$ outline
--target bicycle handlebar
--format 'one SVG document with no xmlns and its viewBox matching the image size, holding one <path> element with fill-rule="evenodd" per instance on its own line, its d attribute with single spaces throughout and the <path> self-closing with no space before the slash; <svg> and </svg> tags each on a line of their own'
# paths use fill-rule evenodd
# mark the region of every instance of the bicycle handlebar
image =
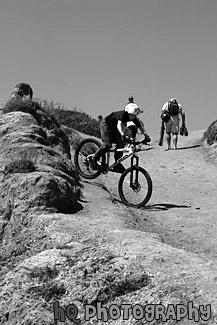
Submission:
<svg viewBox="0 0 217 325">
<path fill-rule="evenodd" d="M 148 142 L 146 138 L 140 141 L 134 141 L 134 139 L 130 139 L 130 138 L 126 140 L 127 143 L 135 145 L 143 144 L 149 146 L 149 143 L 147 143 L 151 141 L 151 140 L 149 141 Z"/>
</svg>

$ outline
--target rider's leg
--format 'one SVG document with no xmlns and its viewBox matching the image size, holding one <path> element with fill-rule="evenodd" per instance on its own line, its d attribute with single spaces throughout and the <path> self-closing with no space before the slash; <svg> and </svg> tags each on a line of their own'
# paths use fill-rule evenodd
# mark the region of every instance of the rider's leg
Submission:
<svg viewBox="0 0 217 325">
<path fill-rule="evenodd" d="M 105 141 L 102 145 L 97 151 L 94 156 L 95 159 L 99 160 L 101 156 L 102 156 L 108 151 L 109 151 L 112 145 L 108 144 L 106 144 Z"/>
<path fill-rule="evenodd" d="M 165 138 L 166 138 L 168 149 L 169 151 L 171 148 L 171 133 L 170 132 L 166 132 Z"/>
<path fill-rule="evenodd" d="M 118 130 L 115 130 L 112 134 L 113 142 L 116 143 L 116 149 L 124 148 L 124 142 Z M 115 167 L 114 165 L 113 171 L 117 172 L 122 173 L 125 171 L 125 167 L 120 163 L 118 163 Z M 114 156 L 115 162 L 122 157 L 123 153 L 124 152 L 121 152 L 115 151 Z"/>
<path fill-rule="evenodd" d="M 101 156 L 102 156 L 108 151 L 109 151 L 112 146 L 112 139 L 110 129 L 107 124 L 103 121 L 102 120 L 100 127 L 101 135 L 102 141 L 103 139 L 103 143 L 102 145 L 95 154 L 94 157 L 95 159 L 99 160 Z"/>
<path fill-rule="evenodd" d="M 116 145 L 116 149 L 119 149 L 124 148 L 124 142 L 118 130 L 114 130 L 112 133 L 112 137 L 113 141 Z M 115 151 L 114 156 L 115 161 L 116 161 L 122 157 L 123 153 L 124 152 Z"/>
</svg>

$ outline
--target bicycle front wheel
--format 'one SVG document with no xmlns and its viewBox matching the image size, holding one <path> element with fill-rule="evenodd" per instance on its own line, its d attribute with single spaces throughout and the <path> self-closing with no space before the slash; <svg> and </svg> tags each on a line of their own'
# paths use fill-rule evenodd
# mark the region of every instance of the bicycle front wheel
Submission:
<svg viewBox="0 0 217 325">
<path fill-rule="evenodd" d="M 95 170 L 91 167 L 90 160 L 90 159 L 96 152 L 101 146 L 100 142 L 97 140 L 93 138 L 87 138 L 80 142 L 80 143 L 76 149 L 75 152 L 74 156 L 74 160 L 75 166 L 79 174 L 84 178 L 89 179 L 93 179 L 99 176 L 101 172 L 101 169 L 99 165 L 99 169 Z M 102 156 L 100 162 L 101 164 L 105 162 L 105 156 Z"/>
<path fill-rule="evenodd" d="M 119 194 L 122 202 L 128 206 L 138 208 L 142 207 L 146 205 L 150 199 L 152 194 L 152 181 L 150 176 L 146 170 L 138 166 L 134 166 L 129 168 L 121 175 L 118 186 Z"/>
</svg>

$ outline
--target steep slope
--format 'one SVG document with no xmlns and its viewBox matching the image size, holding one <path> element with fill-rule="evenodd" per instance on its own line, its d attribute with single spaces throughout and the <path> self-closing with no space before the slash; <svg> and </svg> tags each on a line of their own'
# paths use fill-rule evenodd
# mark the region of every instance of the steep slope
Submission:
<svg viewBox="0 0 217 325">
<path fill-rule="evenodd" d="M 216 275 L 217 269 L 214 255 L 204 255 L 186 245 L 181 246 L 175 241 L 175 237 L 184 235 L 179 231 L 183 221 L 189 235 L 193 237 L 198 225 L 196 213 L 205 191 L 197 199 L 198 188 L 203 180 L 203 187 L 208 181 L 211 185 L 211 174 L 203 172 L 210 166 L 203 158 L 203 151 L 200 145 L 201 133 L 192 132 L 188 138 L 180 139 L 180 150 L 167 152 L 157 146 L 157 142 L 153 141 L 152 149 L 141 153 L 141 165 L 148 170 L 153 180 L 154 190 L 150 202 L 146 208 L 139 210 L 128 208 L 121 203 L 117 193 L 117 184 L 120 174 L 102 175 L 94 181 L 82 181 L 84 198 L 81 203 L 83 208 L 73 214 L 54 213 L 48 210 L 37 209 L 37 223 L 43 224 L 44 241 L 36 239 L 37 245 L 41 245 L 39 249 L 21 259 L 15 266 L 3 270 L 0 285 L 0 323 L 14 325 L 46 324 L 50 325 L 57 324 L 54 320 L 57 303 L 64 308 L 63 313 L 56 313 L 57 319 L 61 314 L 65 315 L 64 324 L 72 324 L 72 318 L 64 312 L 67 305 L 77 307 L 82 324 L 98 324 L 103 321 L 93 317 L 88 321 L 84 321 L 86 304 L 92 304 L 93 308 L 99 303 L 108 308 L 112 304 L 119 307 L 123 304 L 146 306 L 150 304 L 156 310 L 158 305 L 161 309 L 161 319 L 157 320 L 157 314 L 153 315 L 152 324 L 195 324 L 194 319 L 198 316 L 198 324 L 215 324 L 217 315 L 217 290 Z M 108 319 L 107 324 L 148 324 L 145 319 L 149 315 L 136 315 L 134 307 L 134 314 L 131 309 L 128 319 Z M 191 307 L 191 303 L 199 309 L 186 309 L 186 313 L 179 313 L 175 310 L 177 305 L 183 308 Z M 207 202 L 212 202 L 212 188 L 207 194 Z M 212 309 L 207 308 L 207 314 L 198 312 L 201 305 L 201 311 L 206 310 L 206 304 L 211 304 Z M 170 313 L 162 319 L 168 306 L 171 306 Z M 172 231 L 174 239 L 165 240 Z M 202 225 L 200 235 L 204 229 L 204 239 L 207 231 Z M 190 220 L 195 228 L 188 228 Z M 216 167 L 212 166 L 210 173 L 214 173 Z M 36 210 L 30 210 L 34 219 Z M 195 177 L 195 170 L 200 173 L 198 178 Z M 178 223 L 177 211 L 182 222 Z M 206 241 L 201 241 L 202 248 Z M 208 212 L 206 204 L 207 218 Z"/>
</svg>

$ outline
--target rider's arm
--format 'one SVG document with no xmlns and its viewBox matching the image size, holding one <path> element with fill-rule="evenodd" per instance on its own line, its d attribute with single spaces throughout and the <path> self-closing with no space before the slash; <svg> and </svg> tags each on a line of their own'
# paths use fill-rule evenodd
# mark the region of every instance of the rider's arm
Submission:
<svg viewBox="0 0 217 325">
<path fill-rule="evenodd" d="M 139 128 L 139 129 L 142 135 L 143 134 L 144 136 L 144 134 L 148 134 L 147 133 L 144 127 L 142 126 L 140 127 Z"/>
<path fill-rule="evenodd" d="M 141 121 L 136 118 L 134 121 L 136 126 L 137 126 L 141 133 L 142 134 L 144 135 L 147 134 L 147 133 L 144 127 L 144 123 L 142 122 L 141 124 Z"/>
<path fill-rule="evenodd" d="M 163 113 L 167 111 L 168 111 L 168 102 L 164 103 L 164 104 L 161 110 L 161 113 Z"/>
<path fill-rule="evenodd" d="M 179 104 L 179 112 L 182 117 L 182 126 L 185 126 L 185 112 L 182 106 Z"/>
<path fill-rule="evenodd" d="M 121 135 L 122 137 L 124 134 L 122 121 L 120 120 L 118 120 L 117 124 L 117 128 L 119 132 Z"/>
</svg>

